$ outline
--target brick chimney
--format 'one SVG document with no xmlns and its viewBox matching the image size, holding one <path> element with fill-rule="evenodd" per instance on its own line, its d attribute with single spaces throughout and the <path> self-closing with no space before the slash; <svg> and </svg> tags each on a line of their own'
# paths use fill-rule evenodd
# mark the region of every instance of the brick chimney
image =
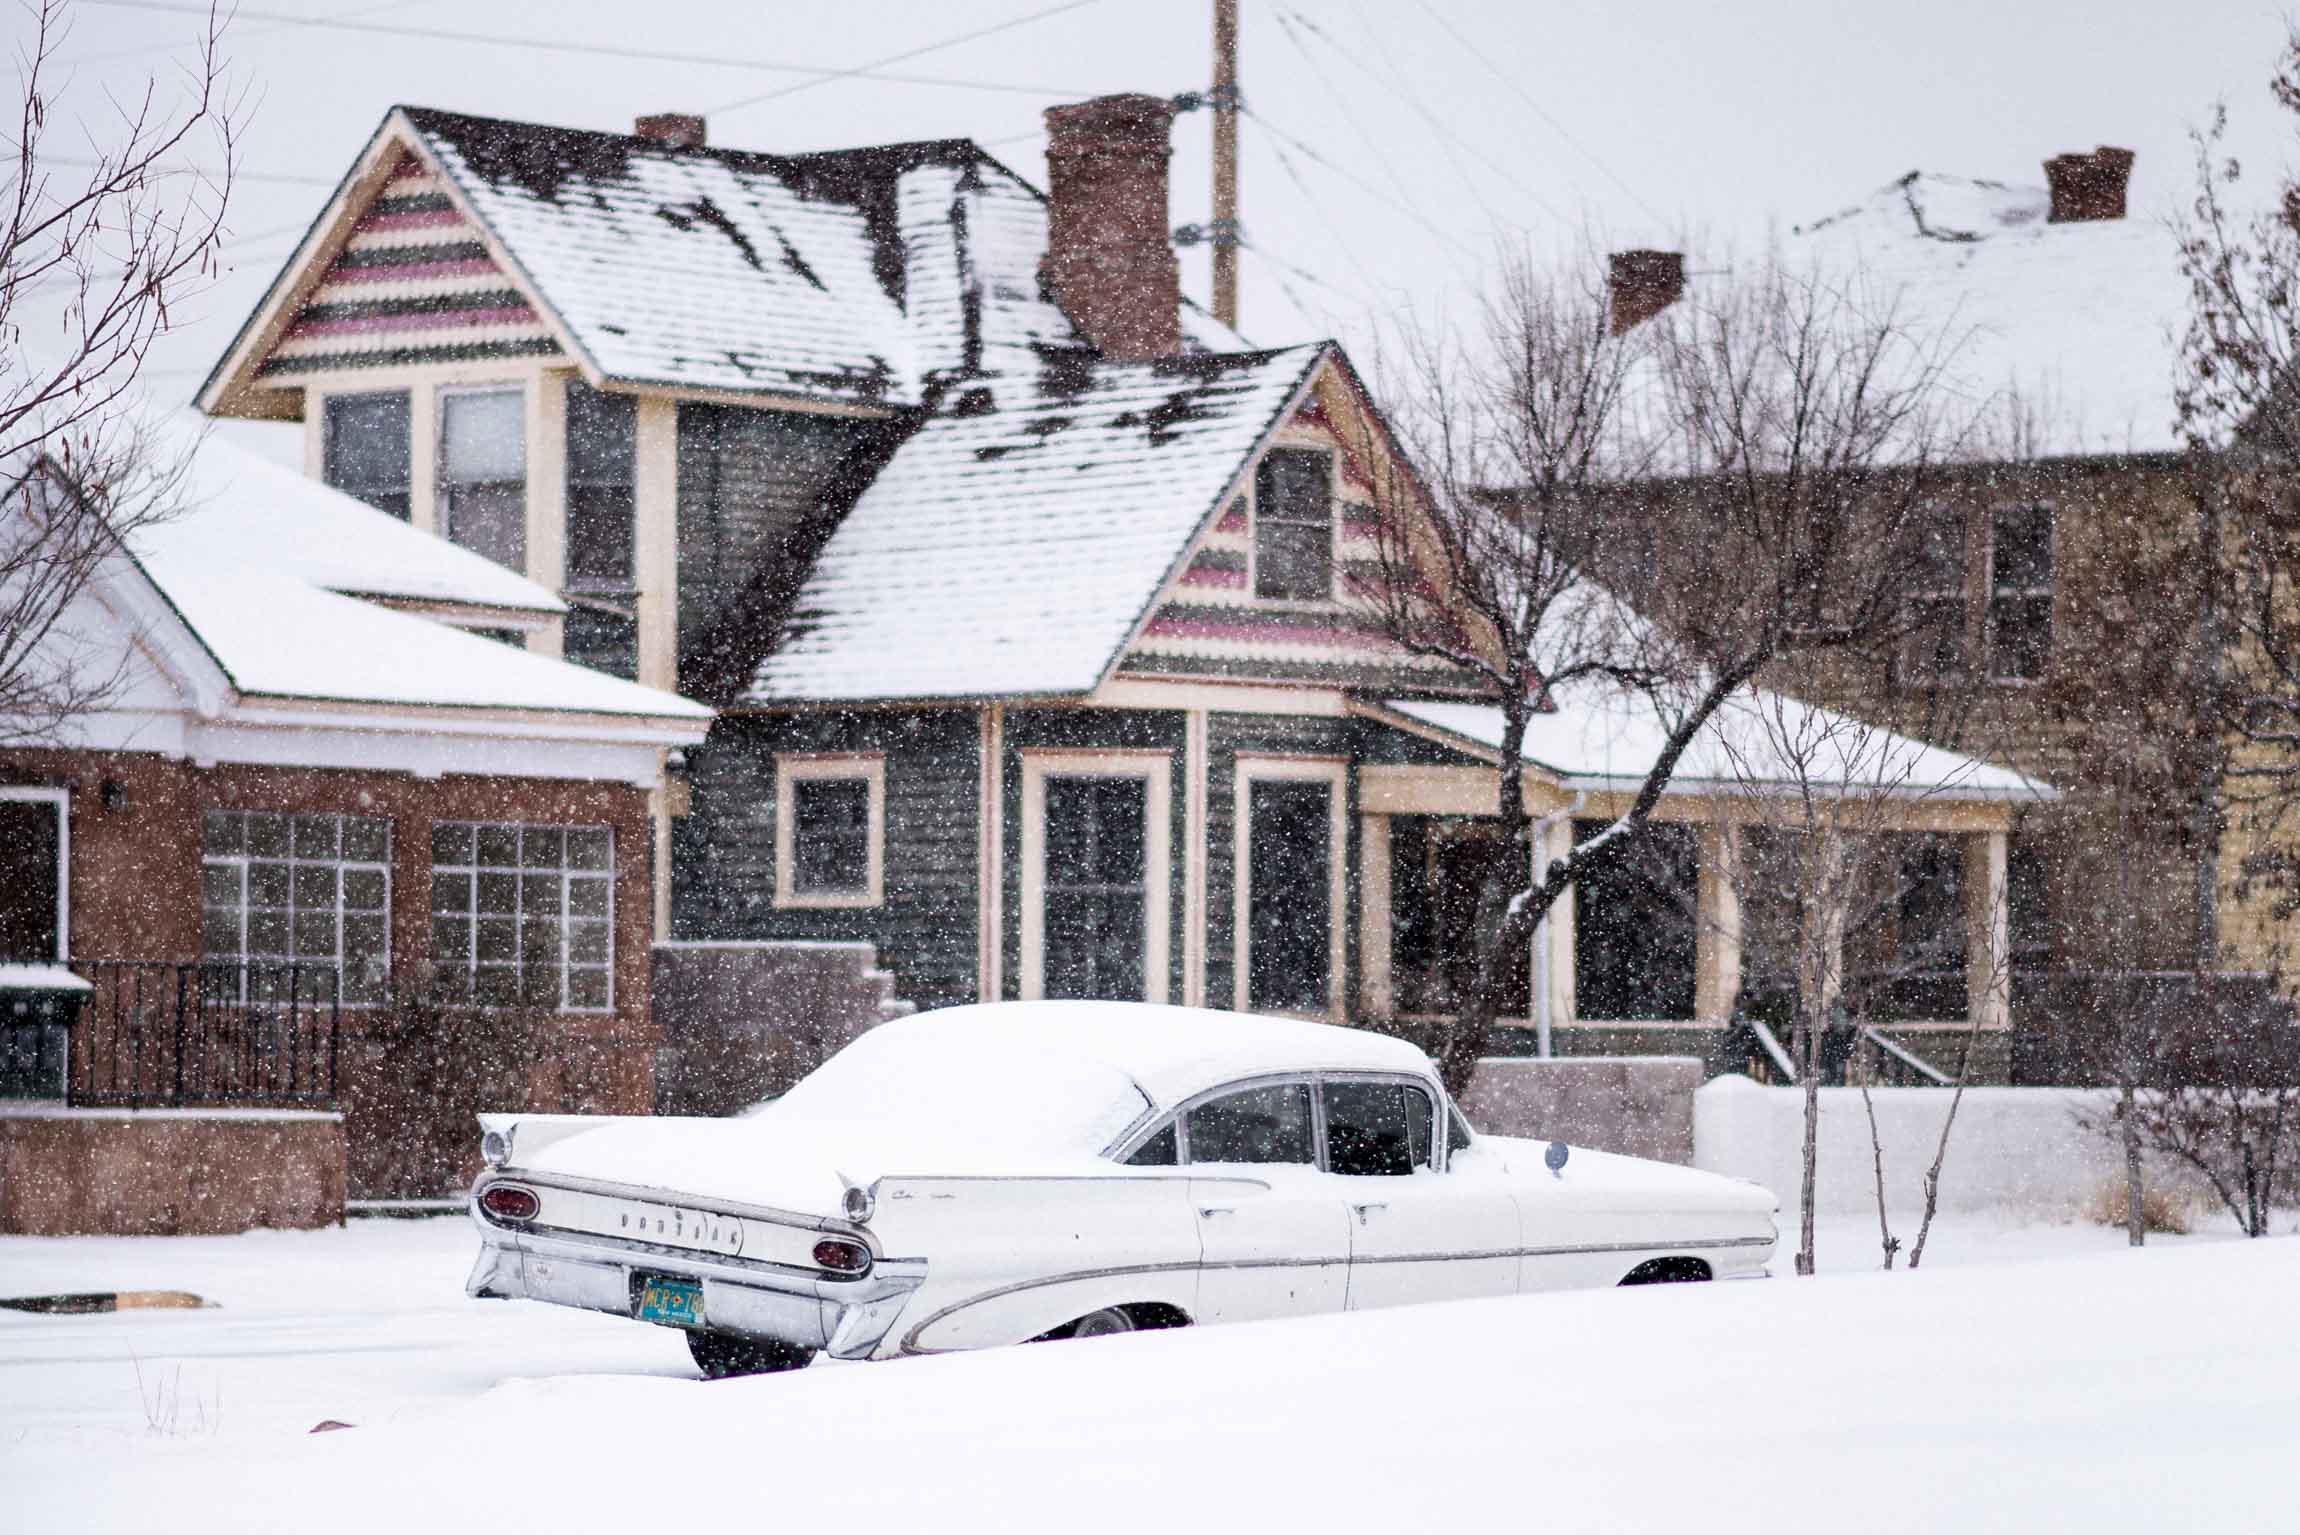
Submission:
<svg viewBox="0 0 2300 1535">
<path fill-rule="evenodd" d="M 1161 97 L 1124 93 L 1046 110 L 1051 191 L 1048 248 L 1041 274 L 1056 300 L 1093 345 L 1111 360 L 1137 360 L 1174 355 L 1180 351 L 1178 264 L 1169 237 L 1168 178 L 1172 105 Z"/>
<path fill-rule="evenodd" d="M 2044 162 L 2050 195 L 2049 223 L 2115 220 L 2126 217 L 2128 187 L 2136 154 L 2128 149 L 2100 146 L 2089 154 L 2078 152 L 2059 155 Z"/>
<path fill-rule="evenodd" d="M 699 115 L 678 113 L 665 113 L 637 117 L 634 126 L 634 135 L 640 139 L 664 147 L 676 149 L 690 149 L 703 147 L 707 141 L 706 119 Z"/>
<path fill-rule="evenodd" d="M 1616 337 L 1661 313 L 1683 296 L 1685 278 L 1683 253 L 1653 250 L 1628 250 L 1609 255 L 1610 331 Z"/>
</svg>

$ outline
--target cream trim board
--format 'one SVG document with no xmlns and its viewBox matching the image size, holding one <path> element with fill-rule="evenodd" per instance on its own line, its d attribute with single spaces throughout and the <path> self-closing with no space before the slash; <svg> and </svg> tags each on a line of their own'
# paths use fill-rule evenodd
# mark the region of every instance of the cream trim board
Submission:
<svg viewBox="0 0 2300 1535">
<path fill-rule="evenodd" d="M 1259 756 L 1240 753 L 1235 761 L 1233 823 L 1233 1008 L 1250 1011 L 1251 950 L 1251 788 L 1257 782 L 1322 782 L 1329 785 L 1329 839 L 1328 1000 L 1323 1016 L 1339 1022 L 1345 1015 L 1347 999 L 1348 782 L 1350 769 L 1347 759 L 1299 756 Z"/>
<path fill-rule="evenodd" d="M 1209 743 L 1210 721 L 1206 710 L 1192 709 L 1185 712 L 1185 762 L 1183 966 L 1183 1004 L 1202 1007 L 1206 1001 L 1206 920 L 1208 912 L 1207 868 Z"/>
<path fill-rule="evenodd" d="M 1195 710 L 1211 713 L 1283 715 L 1297 717 L 1344 718 L 1352 712 L 1347 695 L 1339 689 L 1315 686 L 1287 687 L 1197 678 L 1171 681 L 1147 677 L 1127 676 L 1106 680 L 1082 700 L 1085 708 Z M 1078 706 L 1078 700 L 1051 700 L 1043 707 Z"/>
<path fill-rule="evenodd" d="M 884 905 L 885 761 L 882 753 L 778 753 L 776 757 L 775 907 L 783 909 L 840 909 L 874 907 Z M 795 888 L 796 837 L 794 785 L 810 781 L 858 780 L 868 783 L 867 873 L 865 887 L 859 891 L 801 892 Z"/>
<path fill-rule="evenodd" d="M 58 835 L 56 864 L 57 942 L 54 959 L 58 964 L 68 962 L 70 955 L 71 834 L 70 791 L 63 787 L 39 786 L 0 786 L 0 802 L 46 803 L 54 806 Z"/>
<path fill-rule="evenodd" d="M 993 702 L 982 707 L 978 753 L 978 957 L 977 1002 L 1003 1001 L 1004 825 L 1004 707 Z"/>
<path fill-rule="evenodd" d="M 1169 999 L 1172 911 L 1171 803 L 1173 755 L 1165 750 L 1086 751 L 1026 750 L 1021 753 L 1022 781 L 1020 955 L 1019 995 L 1024 1001 L 1044 998 L 1045 962 L 1046 782 L 1051 778 L 1139 778 L 1145 781 L 1145 1001 L 1162 1004 Z"/>
</svg>

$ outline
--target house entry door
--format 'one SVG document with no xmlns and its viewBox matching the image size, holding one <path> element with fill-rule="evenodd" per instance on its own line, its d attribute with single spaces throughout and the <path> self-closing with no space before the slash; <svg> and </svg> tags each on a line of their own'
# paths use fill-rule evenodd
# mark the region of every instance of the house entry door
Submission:
<svg viewBox="0 0 2300 1535">
<path fill-rule="evenodd" d="M 1322 1014 L 1328 1011 L 1331 995 L 1332 870 L 1330 841 L 1332 786 L 1323 781 L 1273 779 L 1253 782 L 1249 788 L 1247 994 L 1249 1009 Z"/>
<path fill-rule="evenodd" d="M 1045 788 L 1044 997 L 1060 999 L 1146 1000 L 1148 951 L 1147 828 L 1149 785 L 1142 777 L 1050 776 Z"/>
</svg>

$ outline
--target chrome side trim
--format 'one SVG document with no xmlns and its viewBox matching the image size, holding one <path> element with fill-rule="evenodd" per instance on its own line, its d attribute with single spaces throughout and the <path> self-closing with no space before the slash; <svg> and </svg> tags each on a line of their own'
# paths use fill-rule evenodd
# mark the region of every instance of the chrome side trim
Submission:
<svg viewBox="0 0 2300 1535">
<path fill-rule="evenodd" d="M 673 1190 L 565 1175 L 541 1174 L 523 1170 L 508 1171 L 500 1181 L 512 1181 L 611 1198 L 623 1198 L 770 1222 L 856 1237 L 869 1245 L 864 1228 L 843 1219 L 739 1202 L 685 1197 Z M 492 1173 L 474 1183 L 473 1199 L 489 1184 L 499 1180 Z"/>
<path fill-rule="evenodd" d="M 955 1351 L 919 1347 L 918 1339 L 926 1330 L 962 1310 L 1026 1291 L 1087 1280 L 1186 1271 L 1225 1271 L 1319 1267 L 1348 1267 L 1358 1264 L 1491 1260 L 1614 1253 L 1671 1253 L 1771 1245 L 1776 1236 L 1750 1236 L 1674 1242 L 1625 1242 L 1410 1254 L 1336 1260 L 1323 1258 L 1184 1261 L 1100 1267 L 1005 1284 L 950 1304 L 924 1318 L 906 1332 L 898 1349 L 905 1354 L 932 1354 Z"/>
</svg>

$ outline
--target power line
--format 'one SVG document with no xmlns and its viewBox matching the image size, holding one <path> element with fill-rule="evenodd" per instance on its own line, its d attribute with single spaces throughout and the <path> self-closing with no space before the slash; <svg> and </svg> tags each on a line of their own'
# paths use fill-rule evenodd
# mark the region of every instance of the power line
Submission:
<svg viewBox="0 0 2300 1535">
<path fill-rule="evenodd" d="M 1570 222 L 1541 192 L 1485 153 L 1483 149 L 1455 132 L 1404 85 L 1394 79 L 1386 80 L 1318 23 L 1296 10 L 1292 14 L 1298 23 L 1420 117 L 1440 141 L 1438 145 L 1490 222 L 1501 222 L 1447 144 L 1458 145 L 1496 175 L 1511 184 L 1561 225 Z M 1365 25 L 1365 17 L 1352 0 L 1353 11 Z"/>
<path fill-rule="evenodd" d="M 1372 157 L 1381 167 L 1402 200 L 1420 212 L 1420 207 L 1406 182 L 1375 135 L 1368 131 L 1358 113 L 1351 111 L 1344 95 L 1324 66 L 1311 51 L 1288 13 L 1282 9 L 1270 13 L 1294 48 L 1298 52 Z"/>
<path fill-rule="evenodd" d="M 1063 0 L 1065 2 L 990 26 L 973 30 L 844 70 L 822 72 L 816 79 L 780 88 L 708 109 L 712 115 L 744 109 L 782 98 L 836 80 L 856 77 L 891 78 L 874 73 L 887 65 L 905 61 L 1007 31 L 1099 2 L 1095 0 Z"/>
<path fill-rule="evenodd" d="M 145 43 L 136 47 L 107 50 L 57 59 L 58 64 L 74 68 L 90 64 L 177 50 L 184 46 L 181 42 Z M 331 16 L 311 19 L 318 21 L 338 21 L 406 8 L 415 5 L 437 3 L 437 0 L 384 0 L 384 2 L 335 13 Z M 293 23 L 276 22 L 269 24 L 236 30 L 230 35 L 235 43 Z"/>
<path fill-rule="evenodd" d="M 253 172 L 234 168 L 229 177 L 235 182 L 268 183 L 333 187 L 340 181 L 341 177 L 302 174 Z M 183 165 L 163 165 L 156 167 L 162 174 L 196 176 L 216 183 L 225 180 L 224 173 L 207 167 Z M 82 169 L 103 169 L 115 163 L 95 159 L 42 154 L 40 163 Z"/>
<path fill-rule="evenodd" d="M 297 27 L 601 57 L 619 61 L 687 64 L 810 76 L 816 80 L 866 78 L 895 83 L 1042 96 L 1090 94 L 1069 88 L 944 76 L 883 72 L 875 64 L 846 69 L 796 64 L 788 61 L 711 55 L 539 39 L 524 36 L 309 17 L 242 9 L 235 16 Z M 204 18 L 208 11 L 154 0 L 79 0 L 81 4 Z M 1096 0 L 1071 0 L 1072 6 Z"/>
<path fill-rule="evenodd" d="M 1348 181 L 1377 198 L 1396 206 L 1390 194 L 1326 156 L 1309 144 L 1281 128 L 1256 109 L 1247 106 L 1243 111 L 1269 133 L 1326 170 Z M 1409 206 L 1399 209 L 1430 233 L 1474 261 L 1477 254 L 1462 241 Z"/>
<path fill-rule="evenodd" d="M 1617 186 L 1651 217 L 1666 226 L 1670 221 L 1636 192 L 1630 184 L 1617 174 L 1518 82 L 1513 79 L 1426 0 L 1415 0 L 1422 10 L 1459 45 L 1523 101 L 1546 124 Z"/>
</svg>

